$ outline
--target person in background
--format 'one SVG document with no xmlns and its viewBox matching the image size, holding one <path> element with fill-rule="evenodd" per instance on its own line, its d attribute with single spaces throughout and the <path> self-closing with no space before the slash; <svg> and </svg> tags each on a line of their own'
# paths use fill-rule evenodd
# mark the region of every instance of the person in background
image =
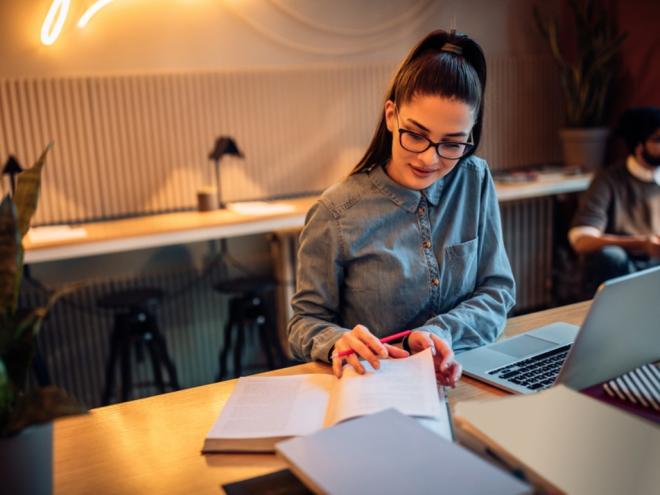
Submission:
<svg viewBox="0 0 660 495">
<path fill-rule="evenodd" d="M 586 193 L 582 197 L 571 228 L 568 233 L 570 243 L 576 252 L 585 257 L 585 274 L 588 280 L 597 286 L 606 280 L 660 264 L 660 107 L 631 108 L 622 114 L 616 131 L 625 141 L 629 154 L 625 162 L 599 170 Z"/>
<path fill-rule="evenodd" d="M 404 59 L 387 92 L 380 121 L 366 153 L 346 179 L 325 191 L 308 213 L 300 239 L 297 272 L 297 289 L 292 301 L 293 315 L 289 323 L 289 341 L 294 355 L 300 359 L 332 362 L 334 373 L 340 378 L 345 361 L 359 373 L 366 372 L 360 358 L 378 370 L 380 358 L 399 358 L 431 347 L 438 381 L 453 387 L 462 373 L 453 353 L 491 342 L 500 335 L 515 298 L 514 280 L 502 240 L 500 214 L 492 177 L 485 161 L 475 156 L 482 131 L 486 66 L 481 46 L 465 35 L 436 30 L 425 37 Z M 413 330 L 401 348 L 380 343 L 379 338 L 402 330 Z M 356 353 L 342 358 L 338 353 L 352 349 Z"/>
</svg>

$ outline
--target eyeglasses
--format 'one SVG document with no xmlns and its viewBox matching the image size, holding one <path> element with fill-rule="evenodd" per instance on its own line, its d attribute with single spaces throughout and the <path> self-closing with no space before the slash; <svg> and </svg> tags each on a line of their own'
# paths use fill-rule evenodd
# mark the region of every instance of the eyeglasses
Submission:
<svg viewBox="0 0 660 495">
<path fill-rule="evenodd" d="M 399 144 L 406 150 L 415 153 L 422 153 L 431 147 L 435 147 L 437 155 L 446 159 L 457 159 L 461 158 L 470 152 L 474 147 L 473 137 L 471 131 L 467 142 L 449 141 L 434 142 L 423 135 L 400 127 L 398 119 L 398 110 L 396 110 L 396 116 L 399 135 Z"/>
</svg>

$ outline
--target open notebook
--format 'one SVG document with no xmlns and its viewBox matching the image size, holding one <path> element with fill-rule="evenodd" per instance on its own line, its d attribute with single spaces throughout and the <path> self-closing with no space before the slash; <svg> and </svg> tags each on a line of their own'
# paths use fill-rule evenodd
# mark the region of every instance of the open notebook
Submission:
<svg viewBox="0 0 660 495">
<path fill-rule="evenodd" d="M 332 375 L 314 374 L 268 377 L 255 376 L 239 379 L 232 395 L 204 441 L 203 452 L 226 451 L 250 451 L 273 452 L 275 443 L 288 438 L 308 434 L 348 419 L 394 408 L 404 414 L 422 419 L 423 424 L 449 439 L 451 435 L 448 412 L 444 395 L 440 395 L 436 383 L 431 352 L 427 350 L 408 358 L 381 360 L 381 369 L 368 371 L 365 375 L 360 375 L 347 366 L 342 379 L 337 379 Z"/>
</svg>

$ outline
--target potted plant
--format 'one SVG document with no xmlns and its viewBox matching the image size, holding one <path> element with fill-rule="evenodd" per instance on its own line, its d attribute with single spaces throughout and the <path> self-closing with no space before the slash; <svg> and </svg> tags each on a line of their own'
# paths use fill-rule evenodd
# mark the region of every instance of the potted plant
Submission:
<svg viewBox="0 0 660 495">
<path fill-rule="evenodd" d="M 564 161 L 567 166 L 593 168 L 602 165 L 608 133 L 607 123 L 611 89 L 618 71 L 616 56 L 626 34 L 618 34 L 616 28 L 605 7 L 605 2 L 592 0 L 567 0 L 574 19 L 573 56 L 566 54 L 566 44 L 562 44 L 559 22 L 555 17 L 544 20 L 535 5 L 534 16 L 538 29 L 548 42 L 554 59 L 558 67 L 564 99 L 565 115 L 565 128 L 560 131 L 564 154 Z"/>
<path fill-rule="evenodd" d="M 23 256 L 22 239 L 27 232 L 38 201 L 42 169 L 52 142 L 46 148 L 33 167 L 19 174 L 13 199 L 7 195 L 0 204 L 0 483 L 3 493 L 50 493 L 52 485 L 52 420 L 60 416 L 85 412 L 84 408 L 61 390 L 52 386 L 40 388 L 32 386 L 29 376 L 36 343 L 36 337 L 42 321 L 57 296 L 52 296 L 46 306 L 34 308 L 20 308 L 18 303 L 23 270 Z"/>
</svg>

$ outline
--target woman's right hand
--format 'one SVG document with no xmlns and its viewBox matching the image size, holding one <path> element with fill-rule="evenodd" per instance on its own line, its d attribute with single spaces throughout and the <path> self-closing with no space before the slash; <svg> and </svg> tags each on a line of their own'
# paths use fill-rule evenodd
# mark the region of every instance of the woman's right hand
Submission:
<svg viewBox="0 0 660 495">
<path fill-rule="evenodd" d="M 344 362 L 348 363 L 360 374 L 365 374 L 365 369 L 358 359 L 362 358 L 369 362 L 373 369 L 379 369 L 380 365 L 379 360 L 386 357 L 399 358 L 406 357 L 410 354 L 406 351 L 393 345 L 381 343 L 365 326 L 358 324 L 350 331 L 343 334 L 342 337 L 335 342 L 332 354 L 332 361 L 333 371 L 336 377 L 341 379 Z M 345 357 L 338 357 L 338 353 L 352 349 L 355 352 Z"/>
</svg>

